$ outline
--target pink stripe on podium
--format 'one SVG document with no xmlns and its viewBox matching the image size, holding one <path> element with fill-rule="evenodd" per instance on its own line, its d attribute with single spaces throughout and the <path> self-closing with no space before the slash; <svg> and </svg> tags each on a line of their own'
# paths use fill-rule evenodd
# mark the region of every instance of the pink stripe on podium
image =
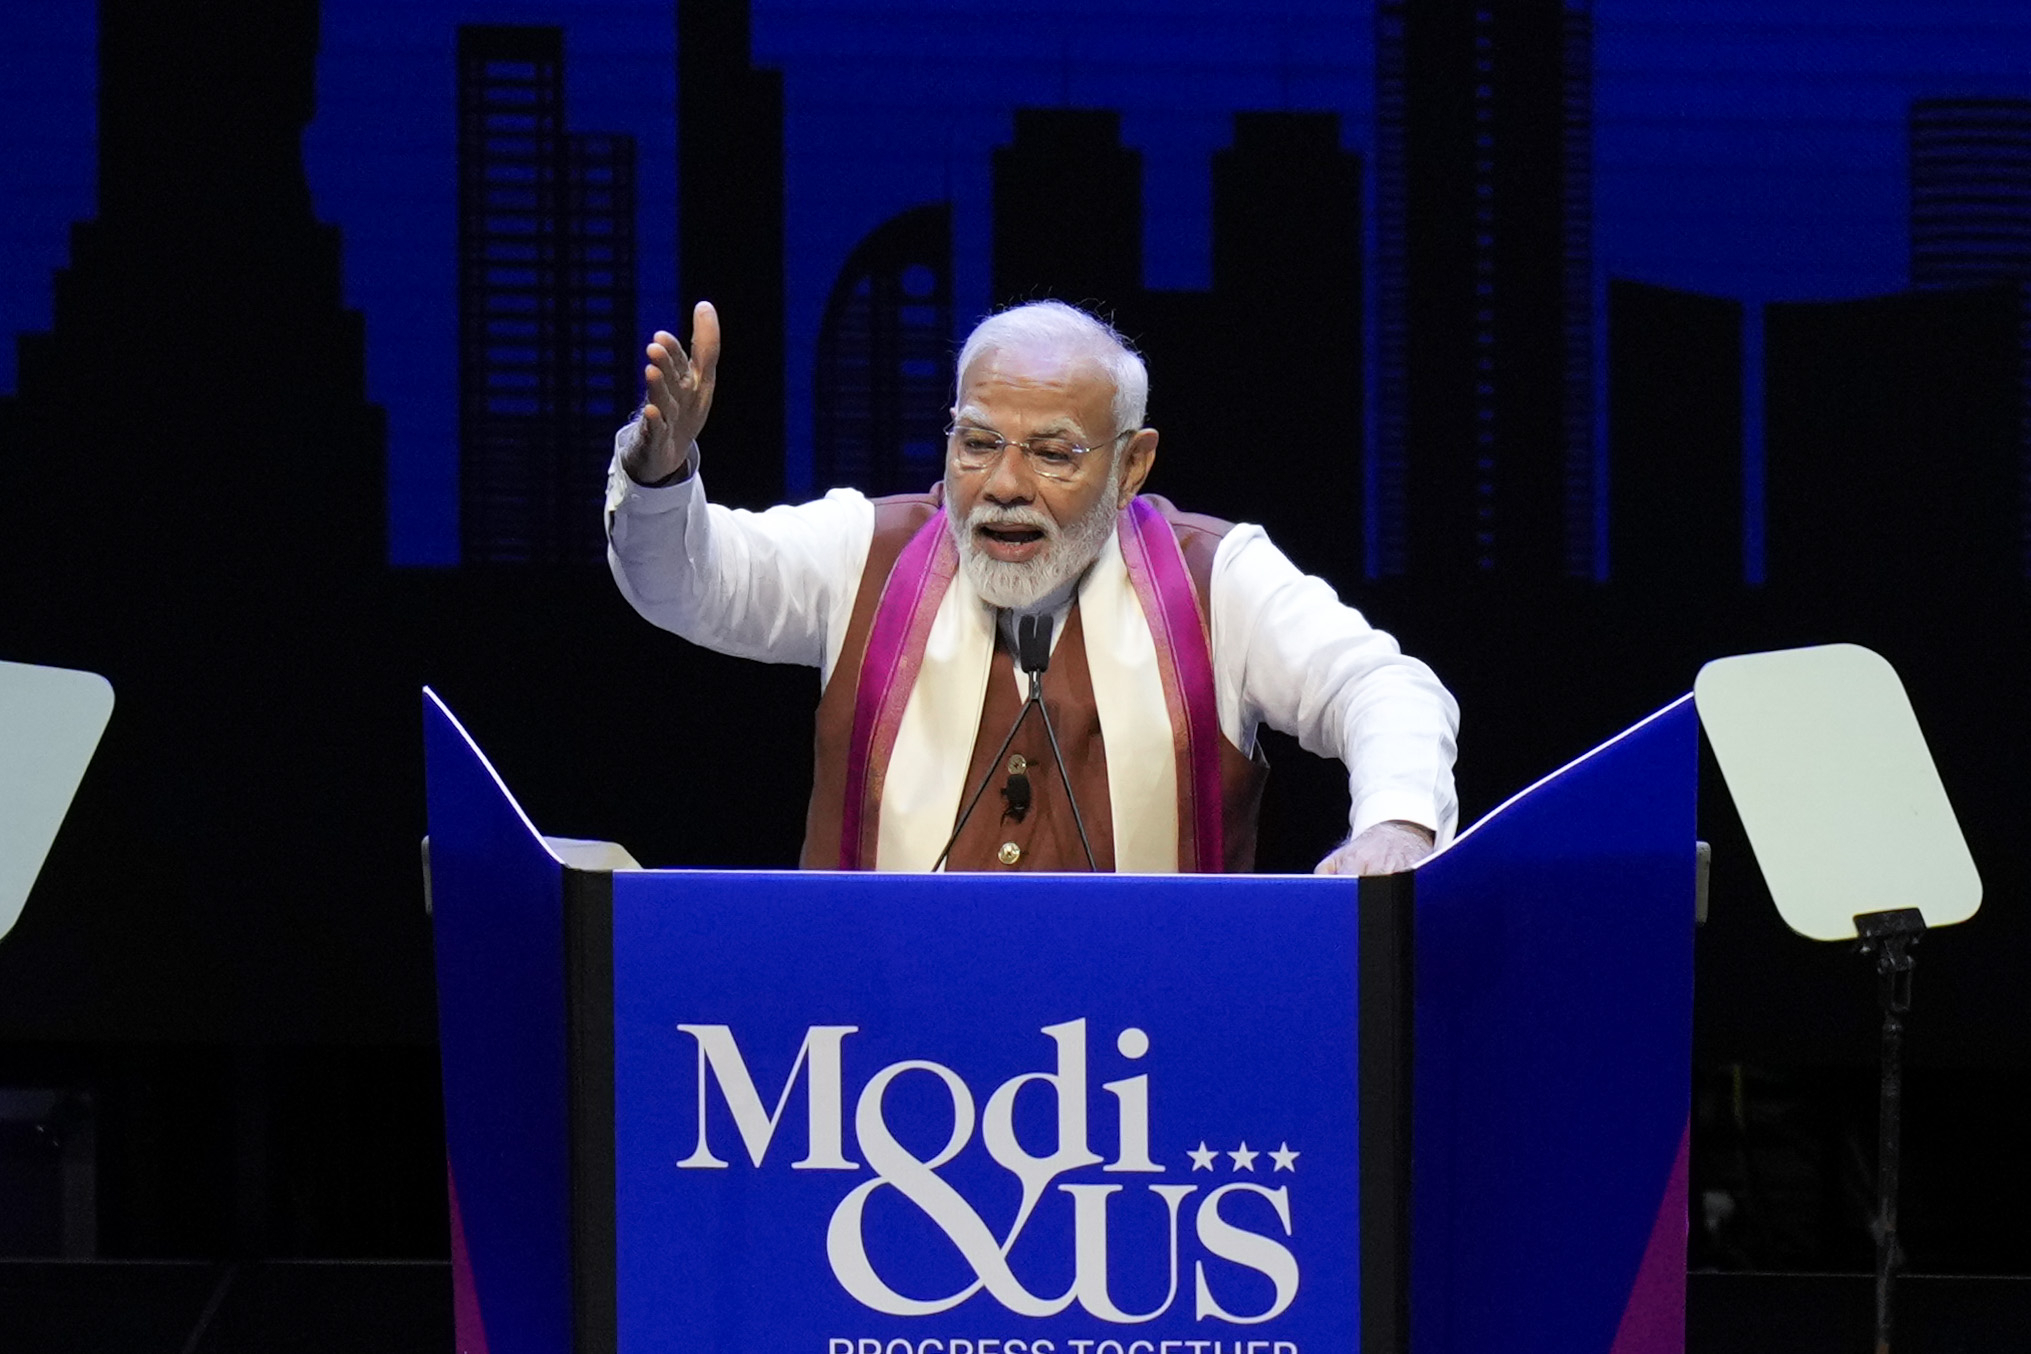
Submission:
<svg viewBox="0 0 2031 1354">
<path fill-rule="evenodd" d="M 488 1354 L 488 1344 L 463 1227 L 455 1178 L 447 1160 L 447 1181 L 454 1295 L 455 1348 L 458 1354 Z"/>
<path fill-rule="evenodd" d="M 1689 1191 L 1688 1186 L 1689 1124 L 1681 1139 L 1648 1242 L 1611 1349 L 1611 1354 L 1683 1354 L 1685 1343 L 1685 1295 Z"/>
</svg>

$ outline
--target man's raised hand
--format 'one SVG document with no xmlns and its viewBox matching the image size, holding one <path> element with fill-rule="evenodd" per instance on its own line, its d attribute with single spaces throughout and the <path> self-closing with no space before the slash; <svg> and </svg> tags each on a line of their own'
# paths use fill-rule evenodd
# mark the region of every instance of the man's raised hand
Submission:
<svg viewBox="0 0 2031 1354">
<path fill-rule="evenodd" d="M 623 468 L 637 483 L 651 483 L 675 475 L 688 461 L 691 447 L 706 421 L 712 401 L 720 348 L 720 332 L 716 312 L 710 302 L 700 301 L 693 311 L 692 349 L 689 355 L 674 334 L 659 330 L 645 351 L 649 362 L 644 371 L 646 398 L 634 445 L 623 454 Z"/>
</svg>

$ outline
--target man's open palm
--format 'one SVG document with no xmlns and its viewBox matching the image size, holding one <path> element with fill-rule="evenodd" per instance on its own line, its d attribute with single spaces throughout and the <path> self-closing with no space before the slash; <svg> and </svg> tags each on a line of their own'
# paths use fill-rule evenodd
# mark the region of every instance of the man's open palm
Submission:
<svg viewBox="0 0 2031 1354">
<path fill-rule="evenodd" d="M 646 399 L 637 442 L 624 456 L 625 469 L 637 482 L 648 483 L 669 477 L 682 467 L 710 412 L 720 349 L 720 328 L 712 303 L 700 301 L 693 311 L 692 351 L 688 354 L 674 334 L 659 330 L 647 348 L 648 365 L 644 368 Z"/>
</svg>

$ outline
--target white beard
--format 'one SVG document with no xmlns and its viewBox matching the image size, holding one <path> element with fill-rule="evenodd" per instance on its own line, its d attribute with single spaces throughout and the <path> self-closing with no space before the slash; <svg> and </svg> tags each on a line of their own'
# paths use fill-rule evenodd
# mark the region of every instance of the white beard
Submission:
<svg viewBox="0 0 2031 1354">
<path fill-rule="evenodd" d="M 1083 518 L 1062 526 L 1036 506 L 999 507 L 977 500 L 964 524 L 953 518 L 949 509 L 952 500 L 948 489 L 946 516 L 956 542 L 963 570 L 981 597 L 995 607 L 1020 610 L 1034 605 L 1083 572 L 1096 558 L 1115 529 L 1117 514 L 1113 495 L 1103 495 Z M 979 550 L 974 534 L 982 525 L 1011 525 L 1037 529 L 1044 537 L 1033 557 L 1016 563 L 997 560 Z"/>
</svg>

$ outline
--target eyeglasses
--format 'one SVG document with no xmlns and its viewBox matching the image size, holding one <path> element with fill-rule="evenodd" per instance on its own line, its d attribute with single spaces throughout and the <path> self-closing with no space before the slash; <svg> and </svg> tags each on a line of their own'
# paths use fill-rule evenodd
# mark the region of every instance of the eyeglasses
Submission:
<svg viewBox="0 0 2031 1354">
<path fill-rule="evenodd" d="M 1110 446 L 1139 430 L 1126 429 L 1103 442 L 1089 446 L 1078 445 L 1063 437 L 1043 436 L 1015 442 L 988 428 L 956 423 L 945 429 L 951 461 L 958 469 L 969 471 L 984 470 L 997 463 L 1010 445 L 1021 449 L 1032 471 L 1041 477 L 1062 482 L 1078 478 L 1091 451 Z"/>
</svg>

